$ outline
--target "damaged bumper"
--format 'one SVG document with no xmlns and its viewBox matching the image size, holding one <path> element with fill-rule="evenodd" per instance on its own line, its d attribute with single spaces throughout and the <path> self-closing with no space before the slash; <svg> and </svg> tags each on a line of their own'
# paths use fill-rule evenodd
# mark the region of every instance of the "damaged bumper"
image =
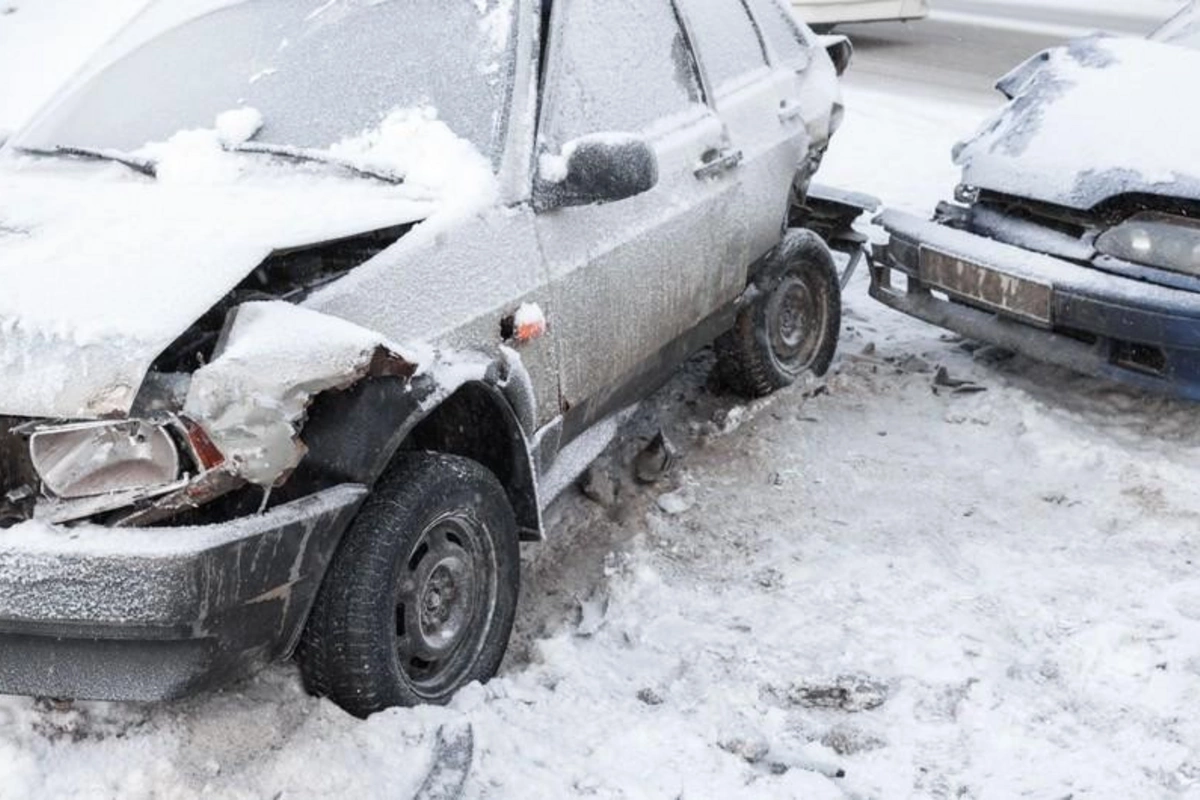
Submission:
<svg viewBox="0 0 1200 800">
<path fill-rule="evenodd" d="M 270 660 L 288 655 L 294 647 L 339 538 L 366 495 L 367 488 L 349 483 L 280 506 L 264 514 L 218 525 L 190 528 L 57 528 L 34 522 L 0 532 L 0 692 L 98 700 L 161 700 L 179 697 L 249 673 Z"/>
<path fill-rule="evenodd" d="M 891 238 L 872 267 L 871 296 L 894 309 L 971 338 L 994 344 L 1045 362 L 1147 389 L 1200 401 L 1200 295 L 1127 278 L 1005 244 L 899 212 L 888 211 L 879 219 Z"/>
</svg>

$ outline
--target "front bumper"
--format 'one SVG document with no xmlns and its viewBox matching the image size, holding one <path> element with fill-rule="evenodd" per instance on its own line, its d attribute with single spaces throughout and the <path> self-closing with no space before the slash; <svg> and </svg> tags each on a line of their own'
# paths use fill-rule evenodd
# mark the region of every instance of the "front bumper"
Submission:
<svg viewBox="0 0 1200 800">
<path fill-rule="evenodd" d="M 182 696 L 246 674 L 293 650 L 336 545 L 368 491 L 360 485 L 341 485 L 284 505 L 264 514 L 224 524 L 193 528 L 115 529 L 97 527 L 59 528 L 31 522 L 0 532 L 0 693 L 106 700 L 162 700 Z"/>
<path fill-rule="evenodd" d="M 1045 362 L 1149 390 L 1200 401 L 1200 295 L 1111 274 L 1002 243 L 899 212 L 888 211 L 879 220 L 892 237 L 872 267 L 871 296 L 894 309 L 971 338 L 995 344 Z M 952 264 L 967 264 L 978 291 L 957 291 L 933 276 L 926 253 L 947 254 Z M 1044 312 L 1029 313 L 1029 308 L 1044 303 Z M 895 273 L 903 274 L 906 286 L 901 287 Z M 940 267 L 935 271 L 944 278 L 947 269 Z"/>
</svg>

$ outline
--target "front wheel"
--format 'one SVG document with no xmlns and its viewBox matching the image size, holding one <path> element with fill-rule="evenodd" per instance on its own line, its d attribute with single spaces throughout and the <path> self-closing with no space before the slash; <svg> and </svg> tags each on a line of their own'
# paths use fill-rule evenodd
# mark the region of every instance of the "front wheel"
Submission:
<svg viewBox="0 0 1200 800">
<path fill-rule="evenodd" d="M 461 686 L 493 677 L 505 653 L 516 610 L 520 566 L 517 527 L 507 496 L 495 476 L 476 462 L 457 457 L 424 453 L 402 455 L 378 484 L 339 546 L 320 590 L 297 653 L 308 690 L 326 696 L 350 713 L 363 718 L 388 707 L 446 703 Z"/>
<path fill-rule="evenodd" d="M 821 376 L 827 372 L 837 348 L 841 322 L 841 296 L 839 278 L 831 253 L 819 236 L 809 230 L 793 229 L 786 233 L 782 242 L 753 281 L 753 298 L 741 309 L 732 329 L 717 340 L 718 368 L 725 383 L 736 392 L 748 397 L 761 397 L 790 385 L 806 372 Z"/>
</svg>

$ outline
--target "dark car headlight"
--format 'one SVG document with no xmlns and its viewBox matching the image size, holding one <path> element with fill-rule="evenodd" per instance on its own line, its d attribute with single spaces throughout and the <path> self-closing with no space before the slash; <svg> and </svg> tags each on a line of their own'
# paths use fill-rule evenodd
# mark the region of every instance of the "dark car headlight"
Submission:
<svg viewBox="0 0 1200 800">
<path fill-rule="evenodd" d="M 181 466 L 179 450 L 173 438 L 164 426 L 140 420 L 111 422 L 88 422 L 40 428 L 31 433 L 29 443 L 32 464 L 46 488 L 60 499 L 72 499 L 167 486 L 177 481 Z"/>
<path fill-rule="evenodd" d="M 1136 215 L 1103 233 L 1097 240 L 1096 247 L 1099 252 L 1123 260 L 1176 272 L 1200 276 L 1200 221 L 1156 212 L 1147 212 Z"/>
</svg>

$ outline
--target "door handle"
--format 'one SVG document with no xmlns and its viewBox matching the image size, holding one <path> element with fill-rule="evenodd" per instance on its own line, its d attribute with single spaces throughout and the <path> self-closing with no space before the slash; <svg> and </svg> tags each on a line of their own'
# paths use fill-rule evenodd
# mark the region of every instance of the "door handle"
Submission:
<svg viewBox="0 0 1200 800">
<path fill-rule="evenodd" d="M 778 114 L 779 120 L 784 123 L 792 122 L 800 118 L 803 113 L 803 109 L 798 103 L 785 103 L 782 107 Z"/>
<path fill-rule="evenodd" d="M 696 169 L 694 173 L 697 178 L 704 179 L 714 177 L 736 168 L 743 162 L 744 158 L 742 151 L 725 149 L 727 150 L 711 151 L 711 155 L 706 154 L 700 167 Z"/>
</svg>

